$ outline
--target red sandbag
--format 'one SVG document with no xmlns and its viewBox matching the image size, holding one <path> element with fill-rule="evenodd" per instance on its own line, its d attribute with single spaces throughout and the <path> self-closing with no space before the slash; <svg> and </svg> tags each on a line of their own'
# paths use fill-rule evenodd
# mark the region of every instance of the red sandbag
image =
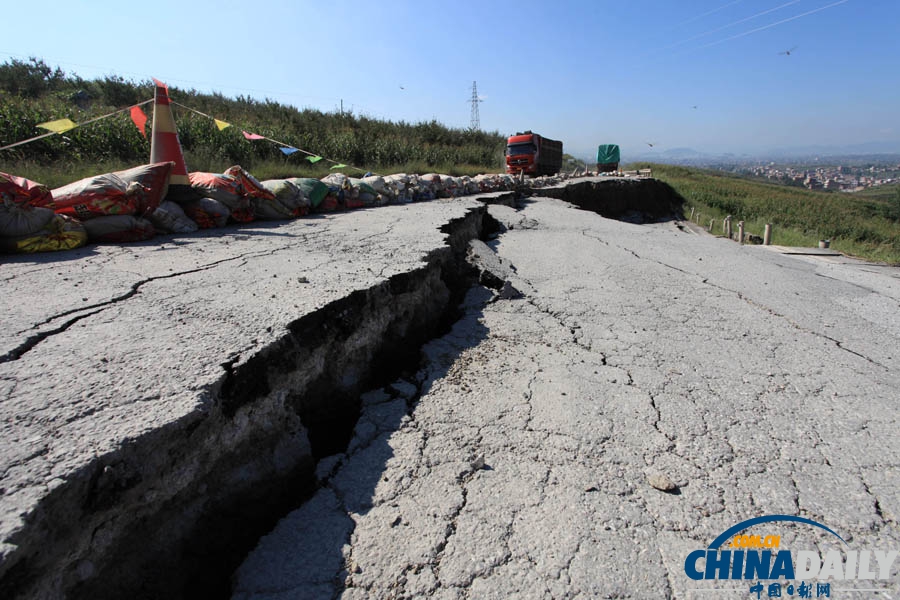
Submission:
<svg viewBox="0 0 900 600">
<path fill-rule="evenodd" d="M 241 182 L 238 178 L 231 175 L 200 172 L 193 172 L 188 175 L 192 187 L 204 197 L 211 198 L 223 203 L 229 206 L 233 203 L 237 203 L 244 194 Z"/>
<path fill-rule="evenodd" d="M 230 215 L 230 210 L 222 203 L 210 198 L 201 198 L 189 202 L 183 203 L 181 206 L 184 211 L 185 215 L 196 223 L 200 229 L 223 227 L 227 222 Z"/>
<path fill-rule="evenodd" d="M 229 208 L 231 220 L 241 223 L 255 221 L 255 213 L 250 201 L 252 197 L 246 194 L 242 183 L 242 179 L 231 174 L 220 174 L 196 172 L 189 174 L 192 188 L 207 198 L 214 199 Z"/>
<path fill-rule="evenodd" d="M 258 180 L 241 167 L 237 165 L 231 167 L 225 171 L 225 175 L 230 175 L 238 179 L 241 183 L 245 195 L 251 197 L 268 199 L 270 200 L 275 199 L 275 195 L 270 191 Z"/>
<path fill-rule="evenodd" d="M 35 182 L 22 177 L 15 176 L 0 172 L 0 201 L 8 201 L 17 204 L 37 206 L 44 206 L 48 204 L 52 201 L 52 196 L 50 190 L 47 186 Z"/>
<path fill-rule="evenodd" d="M 156 209 L 168 188 L 168 182 L 174 163 L 166 162 L 106 174 L 84 179 L 53 190 L 53 200 L 49 206 L 57 213 L 75 217 L 83 221 L 100 216 L 123 215 L 135 215 L 142 216 Z"/>
<path fill-rule="evenodd" d="M 319 205 L 315 208 L 315 212 L 330 212 L 338 210 L 342 208 L 339 198 L 335 195 L 331 193 L 325 196 Z"/>
<path fill-rule="evenodd" d="M 142 199 L 144 205 L 139 207 L 138 214 L 142 216 L 153 212 L 161 203 L 168 192 L 170 177 L 175 165 L 176 164 L 170 161 L 139 166 L 115 173 L 127 183 L 136 182 L 148 190 L 146 197 Z"/>
<path fill-rule="evenodd" d="M 145 219 L 128 215 L 98 216 L 83 223 L 87 232 L 89 241 L 104 243 L 117 243 L 143 241 L 152 238 L 155 234 L 155 229 L 152 223 Z"/>
</svg>

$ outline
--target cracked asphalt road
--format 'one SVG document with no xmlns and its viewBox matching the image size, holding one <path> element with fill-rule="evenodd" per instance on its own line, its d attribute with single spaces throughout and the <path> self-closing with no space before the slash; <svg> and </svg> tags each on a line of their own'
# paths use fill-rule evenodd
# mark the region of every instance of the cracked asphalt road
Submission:
<svg viewBox="0 0 900 600">
<path fill-rule="evenodd" d="M 900 386 L 900 279 L 897 269 L 793 257 L 679 230 L 673 223 L 642 226 L 607 220 L 551 199 L 534 199 L 521 211 L 494 206 L 489 211 L 508 228 L 491 246 L 510 269 L 510 281 L 524 296 L 504 301 L 484 287 L 470 290 L 462 317 L 448 334 L 427 344 L 419 379 L 368 392 L 350 449 L 319 464 L 320 491 L 267 535 L 234 576 L 234 598 L 241 600 L 324 598 L 708 598 L 694 589 L 717 587 L 716 582 L 693 582 L 684 573 L 684 558 L 739 521 L 765 514 L 800 515 L 832 526 L 854 548 L 900 549 L 900 422 L 897 403 Z M 827 550 L 835 545 L 825 534 L 786 524 L 778 529 L 785 547 Z M 838 582 L 833 598 L 896 597 L 899 564 L 894 563 L 889 582 L 877 582 L 881 593 L 845 591 L 853 582 Z M 668 494 L 648 483 L 661 476 L 678 486 Z M 746 582 L 727 582 L 736 596 L 749 597 Z"/>
<path fill-rule="evenodd" d="M 57 529 L 33 525 L 47 514 L 41 504 L 62 487 L 79 490 L 79 477 L 90 479 L 89 468 L 152 432 L 175 431 L 190 419 L 202 419 L 210 413 L 228 369 L 277 341 L 292 322 L 358 290 L 366 290 L 392 276 L 418 269 L 429 254 L 445 247 L 441 226 L 483 205 L 472 198 L 385 207 L 376 210 L 321 215 L 285 222 L 252 224 L 119 246 L 98 244 L 69 252 L 3 257 L 0 292 L 5 301 L 0 330 L 0 572 L 8 568 L 10 556 L 42 534 L 57 535 Z"/>
</svg>

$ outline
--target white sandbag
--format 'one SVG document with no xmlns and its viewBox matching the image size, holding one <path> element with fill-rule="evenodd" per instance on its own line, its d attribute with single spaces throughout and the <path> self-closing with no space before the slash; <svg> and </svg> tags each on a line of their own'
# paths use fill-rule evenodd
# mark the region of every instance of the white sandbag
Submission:
<svg viewBox="0 0 900 600">
<path fill-rule="evenodd" d="M 349 186 L 348 182 L 349 178 L 345 175 L 341 173 L 333 173 L 321 178 L 321 181 L 330 187 L 341 189 Z"/>
<path fill-rule="evenodd" d="M 168 201 L 163 201 L 160 205 L 148 218 L 158 232 L 163 233 L 190 233 L 198 230 L 198 225 L 186 215 L 180 205 L 174 202 Z"/>
<path fill-rule="evenodd" d="M 0 236 L 9 237 L 29 236 L 47 227 L 54 218 L 55 213 L 52 209 L 22 204 L 4 200 L 0 205 Z"/>
</svg>

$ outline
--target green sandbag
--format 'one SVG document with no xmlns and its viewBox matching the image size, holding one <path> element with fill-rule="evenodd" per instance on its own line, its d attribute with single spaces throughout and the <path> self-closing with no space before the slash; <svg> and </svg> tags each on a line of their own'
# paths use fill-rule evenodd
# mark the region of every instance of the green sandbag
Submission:
<svg viewBox="0 0 900 600">
<path fill-rule="evenodd" d="M 352 186 L 359 189 L 360 193 L 368 193 L 376 196 L 378 193 L 373 186 L 366 182 L 360 179 L 354 178 L 349 178 L 349 181 Z"/>
<path fill-rule="evenodd" d="M 311 206 L 315 208 L 319 206 L 329 191 L 328 185 L 314 178 L 292 178 L 286 180 L 298 187 L 309 200 Z"/>
</svg>

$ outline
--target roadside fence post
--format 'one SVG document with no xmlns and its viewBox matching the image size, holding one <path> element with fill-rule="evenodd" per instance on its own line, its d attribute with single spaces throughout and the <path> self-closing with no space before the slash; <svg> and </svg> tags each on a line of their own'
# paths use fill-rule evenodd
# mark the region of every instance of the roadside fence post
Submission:
<svg viewBox="0 0 900 600">
<path fill-rule="evenodd" d="M 732 215 L 727 215 L 724 220 L 723 225 L 725 235 L 728 239 L 732 239 Z"/>
<path fill-rule="evenodd" d="M 739 243 L 743 244 L 744 240 L 744 221 L 739 221 L 738 224 L 738 233 Z"/>
<path fill-rule="evenodd" d="M 764 234 L 763 245 L 771 245 L 772 224 L 768 223 L 765 226 Z"/>
</svg>

